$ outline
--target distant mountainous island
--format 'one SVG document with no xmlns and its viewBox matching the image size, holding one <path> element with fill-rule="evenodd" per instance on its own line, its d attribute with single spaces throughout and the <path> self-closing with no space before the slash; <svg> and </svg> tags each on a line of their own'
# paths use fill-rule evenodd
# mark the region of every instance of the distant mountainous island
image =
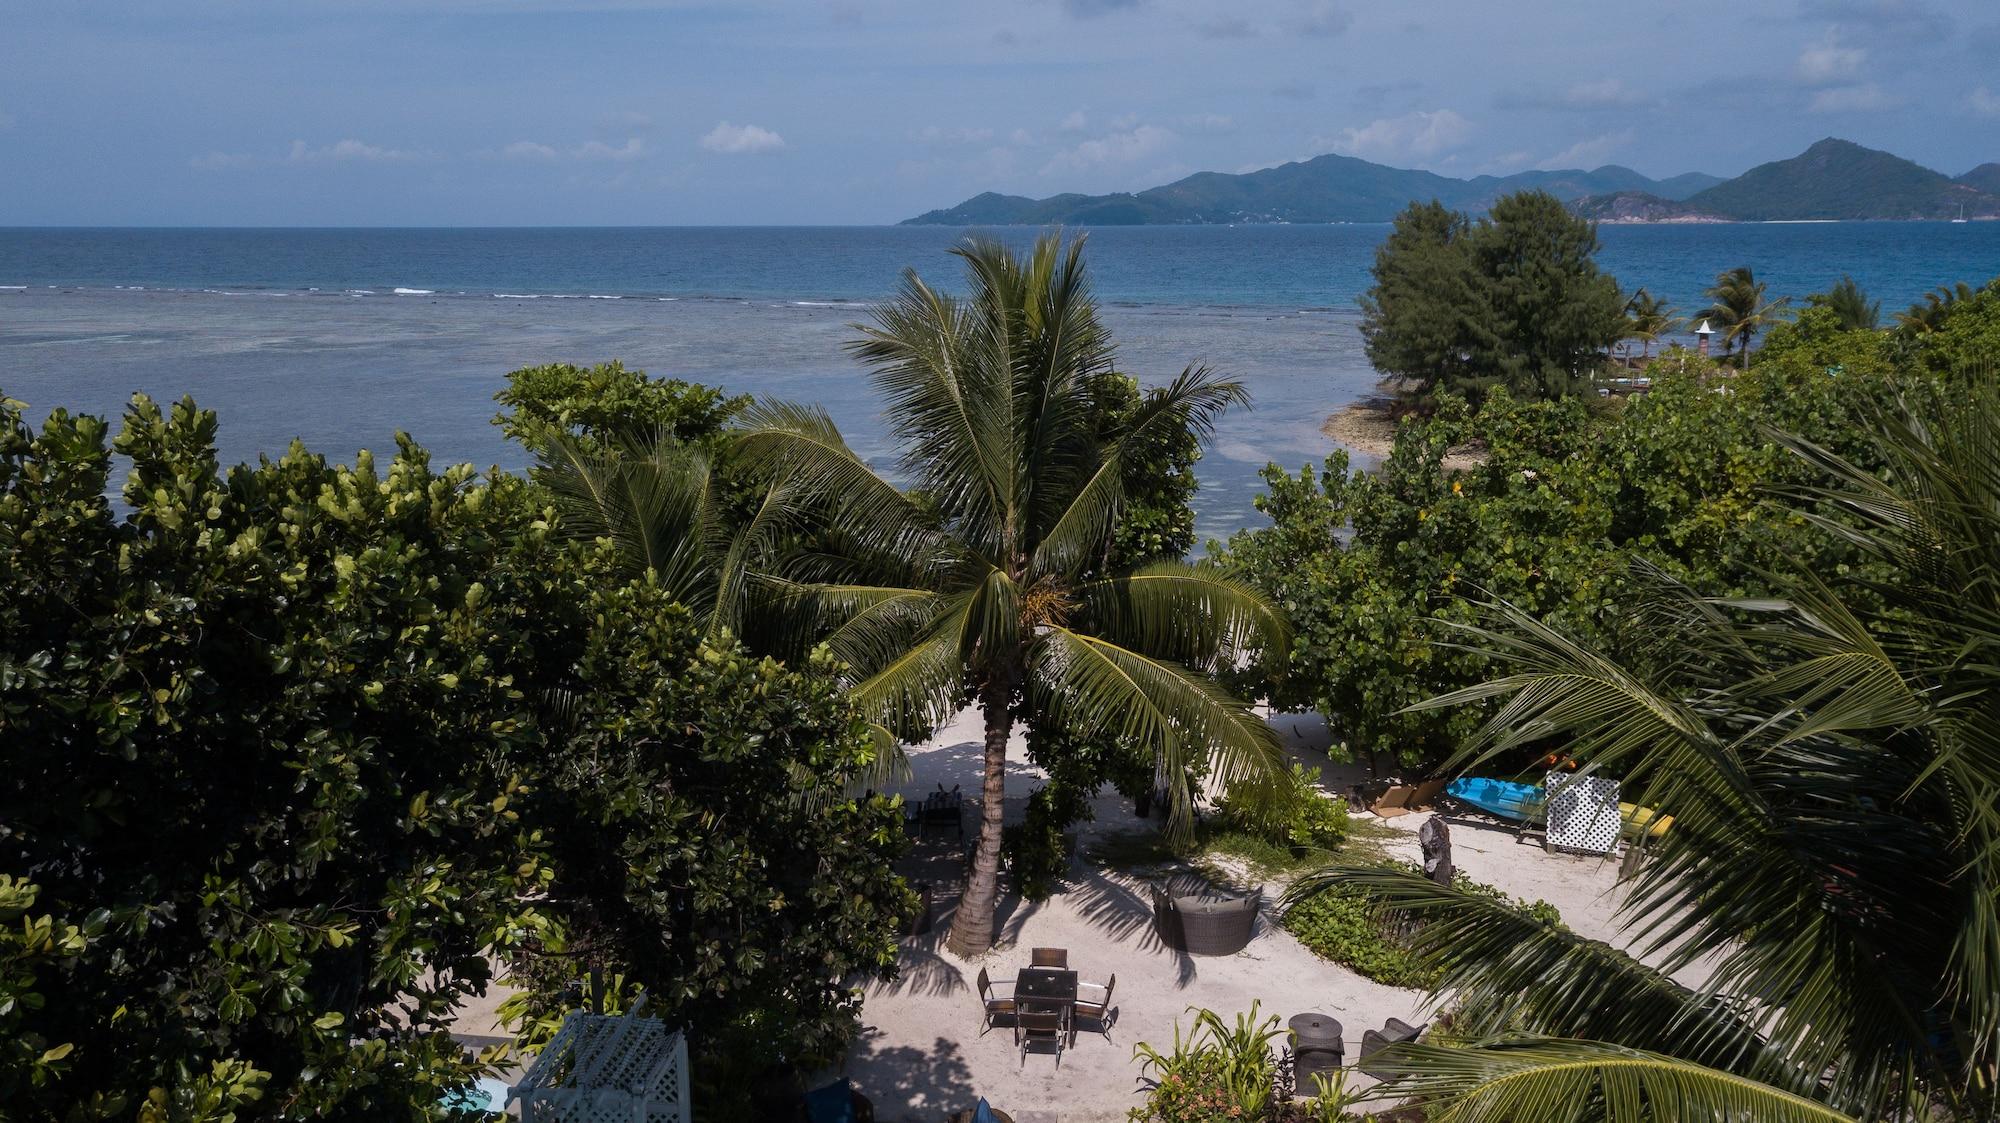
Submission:
<svg viewBox="0 0 2000 1123">
<path fill-rule="evenodd" d="M 1111 225 L 1386 222 L 1411 201 L 1436 199 L 1456 209 L 1481 212 L 1502 195 L 1531 188 L 1549 191 L 1589 218 L 1611 223 L 1960 218 L 2000 218 L 2000 163 L 1986 163 L 1956 180 L 1891 154 L 1828 137 L 1794 158 L 1761 165 L 1731 180 L 1692 172 L 1657 181 L 1623 166 L 1608 165 L 1592 170 L 1537 171 L 1459 179 L 1424 171 L 1393 168 L 1352 157 L 1329 155 L 1241 174 L 1205 172 L 1141 192 L 1103 195 L 1063 194 L 1040 199 L 986 192 L 954 206 L 907 219 L 904 225 Z"/>
</svg>

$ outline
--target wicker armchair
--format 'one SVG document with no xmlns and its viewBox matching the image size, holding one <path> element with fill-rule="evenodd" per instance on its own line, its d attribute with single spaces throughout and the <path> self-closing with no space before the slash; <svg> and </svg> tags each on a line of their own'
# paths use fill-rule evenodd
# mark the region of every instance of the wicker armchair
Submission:
<svg viewBox="0 0 2000 1123">
<path fill-rule="evenodd" d="M 1156 884 L 1152 889 L 1156 933 L 1167 946 L 1194 955 L 1220 956 L 1233 954 L 1247 945 L 1253 935 L 1262 900 L 1262 887 L 1243 897 L 1225 895 L 1210 887 L 1192 894 L 1174 895 Z"/>
</svg>

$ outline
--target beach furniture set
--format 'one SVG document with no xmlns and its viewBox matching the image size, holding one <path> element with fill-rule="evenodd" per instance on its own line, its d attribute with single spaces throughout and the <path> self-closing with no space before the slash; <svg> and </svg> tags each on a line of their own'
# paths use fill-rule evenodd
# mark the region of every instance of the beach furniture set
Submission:
<svg viewBox="0 0 2000 1123">
<path fill-rule="evenodd" d="M 1009 993 L 1001 994 L 983 967 L 976 978 L 982 1009 L 982 1034 L 1003 1017 L 1010 1021 L 1023 1065 L 1028 1051 L 1037 1044 L 1053 1045 L 1058 1066 L 1063 1050 L 1074 1045 L 1078 1021 L 1090 1023 L 1109 1040 L 1116 1009 L 1111 1002 L 1117 982 L 1115 973 L 1103 984 L 1080 981 L 1077 971 L 1069 967 L 1066 948 L 1037 948 L 1032 951 L 1029 965 L 1020 969 Z"/>
</svg>

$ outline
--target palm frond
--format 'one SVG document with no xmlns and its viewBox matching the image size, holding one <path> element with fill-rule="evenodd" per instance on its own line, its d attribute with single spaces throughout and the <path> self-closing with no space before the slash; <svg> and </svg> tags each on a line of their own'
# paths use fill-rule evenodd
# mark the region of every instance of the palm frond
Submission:
<svg viewBox="0 0 2000 1123">
<path fill-rule="evenodd" d="M 1206 759 L 1215 766 L 1214 773 L 1227 787 L 1267 782 L 1279 770 L 1282 753 L 1276 732 L 1247 705 L 1231 696 L 1210 678 L 1169 662 L 1148 657 L 1104 639 L 1052 625 L 1037 639 L 1030 652 L 1030 702 L 1078 734 L 1128 737 L 1153 751 L 1167 775 L 1182 775 L 1191 762 Z M 1168 833 L 1185 838 L 1192 828 L 1192 812 L 1182 785 L 1175 784 Z"/>
<path fill-rule="evenodd" d="M 1754 1120 L 1758 1123 L 1855 1123 L 1852 1116 L 1802 1096 L 1739 1075 L 1659 1053 L 1582 1040 L 1551 1038 L 1518 1038 L 1463 1047 L 1409 1043 L 1391 1046 L 1370 1057 L 1369 1070 L 1388 1076 L 1377 1095 L 1421 1099 L 1426 1105 L 1426 1118 L 1437 1123 L 1677 1123 L 1690 1120 Z"/>
<path fill-rule="evenodd" d="M 1282 616 L 1256 589 L 1211 561 L 1193 563 L 1160 562 L 1129 573 L 1088 582 L 1078 587 L 1077 597 L 1097 633 L 1146 653 L 1184 663 L 1226 665 L 1251 647 L 1283 651 L 1289 642 L 1289 630 Z"/>
</svg>

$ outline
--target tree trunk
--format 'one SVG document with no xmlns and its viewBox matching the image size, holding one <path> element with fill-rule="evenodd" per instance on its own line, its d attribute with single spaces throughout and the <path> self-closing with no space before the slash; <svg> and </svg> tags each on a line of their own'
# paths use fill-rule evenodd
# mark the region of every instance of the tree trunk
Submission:
<svg viewBox="0 0 2000 1123">
<path fill-rule="evenodd" d="M 1008 741 L 1011 730 L 1010 695 L 1003 683 L 989 686 L 982 692 L 981 703 L 985 721 L 984 772 L 982 791 L 982 812 L 973 861 L 946 944 L 951 951 L 966 957 L 983 955 L 993 944 L 1004 808 L 1004 773 Z"/>
</svg>

